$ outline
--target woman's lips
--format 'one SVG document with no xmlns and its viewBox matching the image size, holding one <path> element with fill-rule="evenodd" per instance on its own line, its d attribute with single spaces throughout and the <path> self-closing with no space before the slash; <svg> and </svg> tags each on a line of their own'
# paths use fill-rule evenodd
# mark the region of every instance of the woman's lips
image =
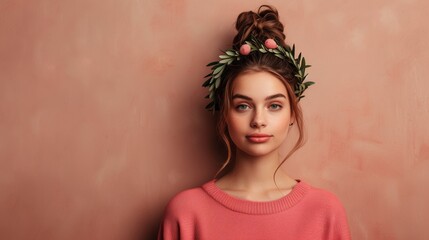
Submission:
<svg viewBox="0 0 429 240">
<path fill-rule="evenodd" d="M 247 135 L 246 137 L 250 142 L 257 143 L 263 143 L 269 141 L 272 136 L 273 135 L 261 134 L 249 134 L 251 135 Z"/>
</svg>

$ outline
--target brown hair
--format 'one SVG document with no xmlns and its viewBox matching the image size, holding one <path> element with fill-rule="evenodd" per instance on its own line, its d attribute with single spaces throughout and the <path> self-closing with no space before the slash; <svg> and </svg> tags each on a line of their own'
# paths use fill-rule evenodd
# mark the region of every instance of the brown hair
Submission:
<svg viewBox="0 0 429 240">
<path fill-rule="evenodd" d="M 273 54 L 265 54 L 258 51 L 253 51 L 252 53 L 229 65 L 225 70 L 225 79 L 220 87 L 221 90 L 217 96 L 220 107 L 217 130 L 221 138 L 224 142 L 227 148 L 227 159 L 215 176 L 219 177 L 220 174 L 224 175 L 227 166 L 231 167 L 231 161 L 234 148 L 231 145 L 231 140 L 228 134 L 226 120 L 230 107 L 230 102 L 232 95 L 232 83 L 236 77 L 240 74 L 248 72 L 257 72 L 264 71 L 272 74 L 284 83 L 287 91 L 292 115 L 299 132 L 299 136 L 295 144 L 291 150 L 282 161 L 274 173 L 273 177 L 275 181 L 275 175 L 283 163 L 297 150 L 304 144 L 304 129 L 302 113 L 298 100 L 294 93 L 294 87 L 297 81 L 293 68 L 288 61 L 277 57 Z M 287 47 L 285 41 L 284 26 L 279 20 L 278 12 L 275 8 L 267 5 L 261 5 L 256 13 L 252 11 L 243 12 L 238 16 L 235 27 L 238 32 L 233 40 L 233 48 L 238 50 L 243 43 L 252 35 L 263 43 L 268 38 L 272 38 L 283 47 Z"/>
</svg>

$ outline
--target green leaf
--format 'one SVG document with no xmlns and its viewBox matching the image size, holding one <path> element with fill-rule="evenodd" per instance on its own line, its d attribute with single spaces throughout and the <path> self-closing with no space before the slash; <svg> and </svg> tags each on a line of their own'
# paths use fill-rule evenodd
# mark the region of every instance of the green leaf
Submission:
<svg viewBox="0 0 429 240">
<path fill-rule="evenodd" d="M 307 87 L 311 86 L 311 85 L 315 84 L 315 82 L 309 81 L 307 82 L 306 82 L 303 84 Z"/>
<path fill-rule="evenodd" d="M 229 56 L 233 56 L 233 57 L 238 55 L 235 51 L 231 50 L 227 50 L 225 53 Z"/>
<path fill-rule="evenodd" d="M 222 66 L 218 69 L 220 69 L 214 76 L 214 78 L 220 78 L 220 77 L 222 74 L 225 68 L 225 65 Z"/>
<path fill-rule="evenodd" d="M 223 59 L 219 61 L 219 63 L 224 64 L 230 61 L 230 59 Z"/>
<path fill-rule="evenodd" d="M 218 62 L 216 65 L 212 66 L 211 70 L 214 70 L 219 67 L 223 65 L 224 64 L 222 64 Z"/>
<path fill-rule="evenodd" d="M 291 60 L 293 65 L 298 69 L 299 69 L 299 68 L 296 61 L 295 60 Z"/>
<path fill-rule="evenodd" d="M 219 55 L 219 58 L 223 59 L 230 58 L 230 56 L 226 55 Z"/>
<path fill-rule="evenodd" d="M 306 78 L 308 74 L 308 73 L 303 76 L 305 77 L 302 77 L 302 81 L 304 81 Z"/>
<path fill-rule="evenodd" d="M 215 75 L 224 69 L 225 65 L 221 64 L 223 65 L 221 65 L 215 69 L 214 68 L 213 75 Z"/>
<path fill-rule="evenodd" d="M 210 84 L 210 80 L 212 79 L 207 79 L 203 84 L 203 85 L 201 86 L 206 87 Z"/>
<path fill-rule="evenodd" d="M 206 65 L 207 67 L 212 66 L 218 64 L 218 61 L 213 61 L 215 62 L 212 62 Z"/>
<path fill-rule="evenodd" d="M 203 77 L 206 78 L 210 76 L 212 76 L 212 72 Z"/>
<path fill-rule="evenodd" d="M 224 68 L 225 70 L 225 65 L 214 77 L 216 78 L 220 78 L 221 74 L 222 75 Z"/>
<path fill-rule="evenodd" d="M 214 101 L 210 102 L 210 103 L 206 105 L 205 109 L 211 109 L 214 105 Z"/>
<path fill-rule="evenodd" d="M 285 57 L 283 55 L 276 53 L 275 56 L 281 58 L 281 59 L 285 59 Z"/>
<path fill-rule="evenodd" d="M 219 88 L 220 83 L 221 81 L 220 80 L 222 79 L 218 78 L 217 78 L 215 82 L 215 89 Z"/>
<path fill-rule="evenodd" d="M 223 68 L 222 70 L 215 75 L 216 80 L 218 77 L 219 79 L 222 74 L 224 70 Z"/>
</svg>

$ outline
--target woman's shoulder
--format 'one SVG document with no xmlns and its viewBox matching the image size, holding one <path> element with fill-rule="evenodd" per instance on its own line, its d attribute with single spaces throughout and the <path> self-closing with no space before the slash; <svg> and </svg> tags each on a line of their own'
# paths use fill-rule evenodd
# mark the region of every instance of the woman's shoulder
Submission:
<svg viewBox="0 0 429 240">
<path fill-rule="evenodd" d="M 189 202 L 201 197 L 202 194 L 204 193 L 200 186 L 196 187 L 195 187 L 183 190 L 174 195 L 170 200 L 169 204 L 181 205 Z"/>
<path fill-rule="evenodd" d="M 168 203 L 166 208 L 166 212 L 175 214 L 188 213 L 195 211 L 200 207 L 204 205 L 207 199 L 207 195 L 200 185 L 199 187 L 190 188 L 185 190 L 181 191 L 172 197 Z"/>
</svg>

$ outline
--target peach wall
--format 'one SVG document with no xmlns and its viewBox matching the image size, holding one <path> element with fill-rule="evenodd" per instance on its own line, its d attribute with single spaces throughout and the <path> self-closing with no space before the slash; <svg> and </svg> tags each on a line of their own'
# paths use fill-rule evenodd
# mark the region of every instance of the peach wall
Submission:
<svg viewBox="0 0 429 240">
<path fill-rule="evenodd" d="M 0 5 L 0 239 L 56 239 L 153 239 L 166 201 L 181 189 L 199 185 L 211 177 L 225 154 L 215 135 L 213 118 L 203 110 L 205 90 L 199 86 L 207 70 L 205 64 L 215 59 L 221 49 L 228 47 L 233 33 L 233 22 L 240 11 L 258 8 L 259 1 L 229 1 L 165 0 L 159 1 L 67 0 L 1 0 Z M 317 83 L 302 102 L 308 131 L 308 143 L 284 166 L 290 174 L 336 193 L 345 205 L 354 239 L 429 239 L 427 224 L 429 220 L 429 193 L 426 189 L 429 184 L 429 100 L 428 93 L 429 32 L 427 27 L 429 2 L 422 0 L 337 1 L 267 1 L 277 7 L 286 26 L 288 40 L 295 43 L 312 65 L 309 77 Z"/>
</svg>

